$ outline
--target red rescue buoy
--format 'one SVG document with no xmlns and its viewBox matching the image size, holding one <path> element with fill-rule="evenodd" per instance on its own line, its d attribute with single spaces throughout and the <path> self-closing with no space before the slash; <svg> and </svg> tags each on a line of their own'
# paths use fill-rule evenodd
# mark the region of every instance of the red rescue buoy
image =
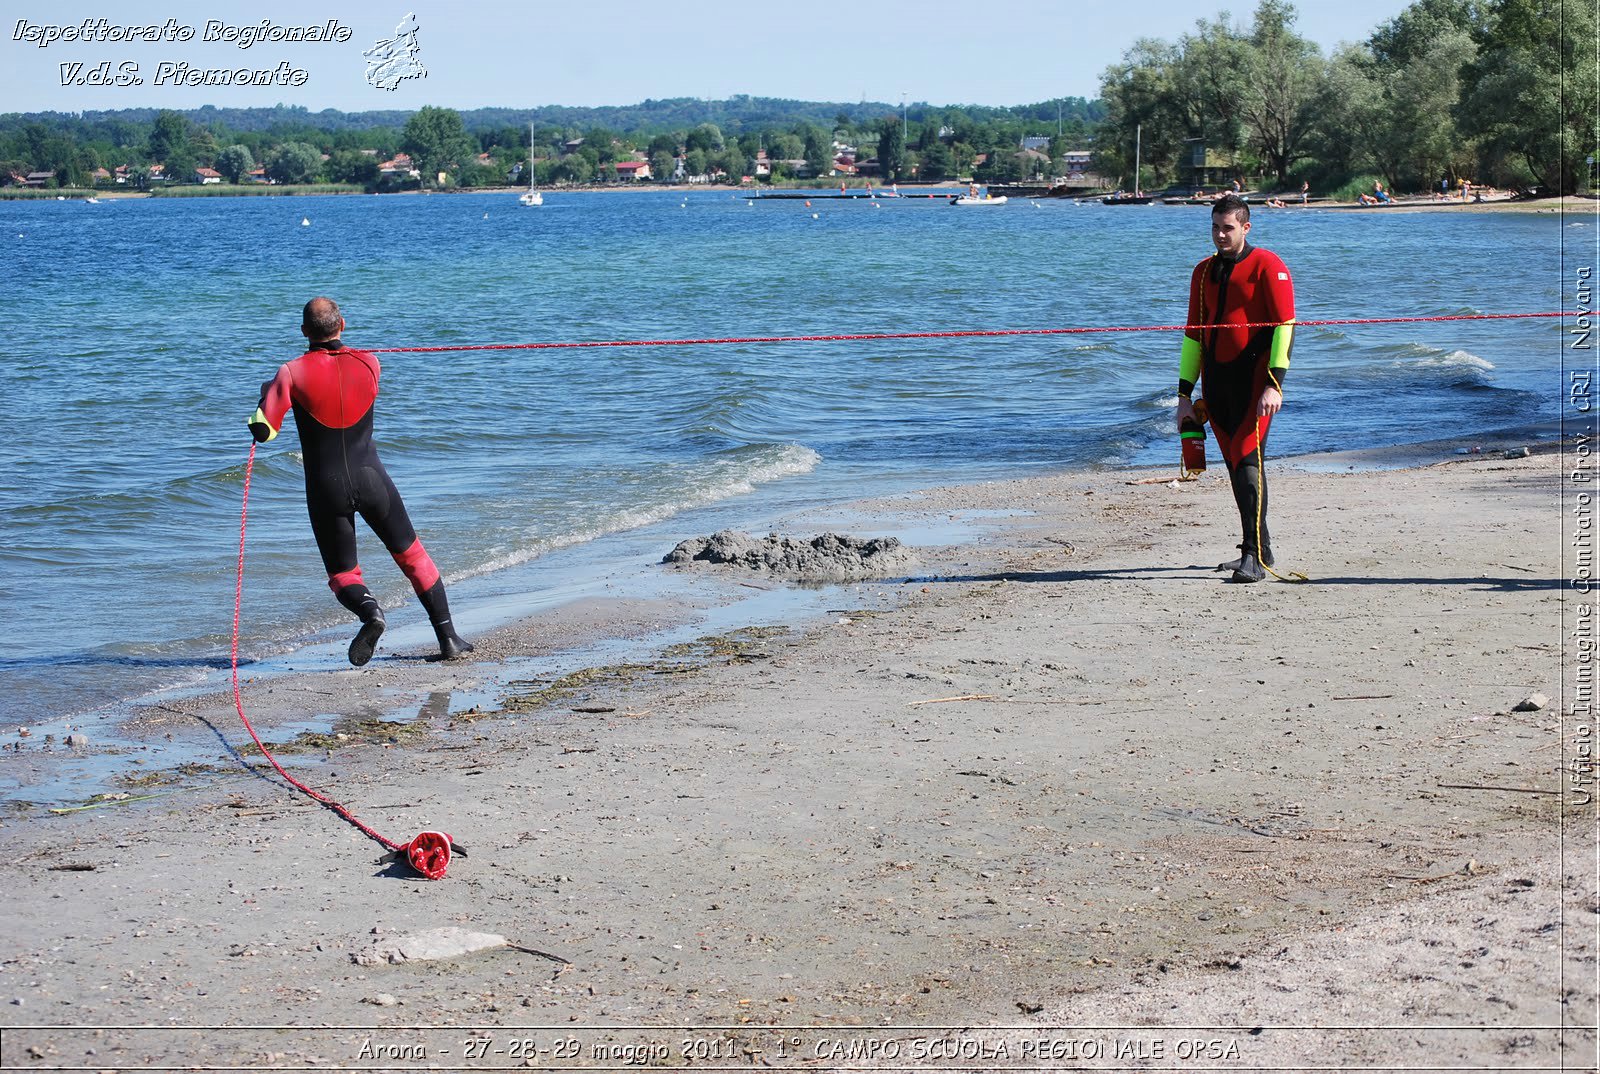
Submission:
<svg viewBox="0 0 1600 1074">
<path fill-rule="evenodd" d="M 444 878 L 450 862 L 452 841 L 448 835 L 435 831 L 425 831 L 420 833 L 403 848 L 407 862 L 420 874 L 431 881 Z"/>
</svg>

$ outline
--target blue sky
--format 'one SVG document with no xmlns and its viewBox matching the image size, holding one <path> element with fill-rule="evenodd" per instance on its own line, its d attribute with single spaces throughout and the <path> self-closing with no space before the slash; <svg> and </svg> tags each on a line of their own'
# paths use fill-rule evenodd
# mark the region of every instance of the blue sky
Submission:
<svg viewBox="0 0 1600 1074">
<path fill-rule="evenodd" d="M 1057 4 L 1033 12 L 935 0 L 896 5 L 879 0 L 813 0 L 807 4 L 604 2 L 446 4 L 417 0 L 276 0 L 272 3 L 172 0 L 152 5 L 23 2 L 6 3 L 0 26 L 0 112 L 160 107 L 303 105 L 313 110 L 388 108 L 627 104 L 654 97 L 720 98 L 740 94 L 817 100 L 1013 104 L 1097 94 L 1099 74 L 1141 35 L 1171 40 L 1192 29 L 1197 18 L 1230 9 L 1235 21 L 1248 21 L 1255 0 L 1228 8 L 1177 0 L 1141 0 L 1136 4 Z M 197 31 L 188 43 L 34 43 L 15 39 L 19 24 L 71 25 L 102 18 L 113 24 L 159 24 L 170 18 Z M 1360 40 L 1406 7 L 1405 0 L 1346 0 L 1338 5 L 1302 4 L 1298 29 L 1328 51 L 1340 42 Z M 426 76 L 387 91 L 368 85 L 362 52 L 388 36 L 409 11 L 415 13 Z M 353 32 L 348 43 L 260 43 L 246 49 L 199 39 L 210 19 L 236 26 L 257 25 L 264 19 L 283 26 L 339 23 Z M 306 71 L 304 86 L 156 86 L 154 77 L 161 62 L 201 68 L 275 68 L 281 63 Z M 60 65 L 83 61 L 88 67 L 137 63 L 144 86 L 63 86 Z"/>
</svg>

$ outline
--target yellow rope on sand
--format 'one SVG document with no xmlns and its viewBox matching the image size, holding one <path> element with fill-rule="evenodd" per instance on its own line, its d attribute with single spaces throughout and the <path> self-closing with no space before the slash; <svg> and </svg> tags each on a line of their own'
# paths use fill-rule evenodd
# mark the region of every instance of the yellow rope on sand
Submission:
<svg viewBox="0 0 1600 1074">
<path fill-rule="evenodd" d="M 1258 462 L 1257 473 L 1257 494 L 1255 530 L 1257 553 L 1257 561 L 1265 571 L 1280 581 L 1294 583 L 1304 583 L 1310 581 L 1309 577 L 1302 573 L 1290 571 L 1288 577 L 1281 575 L 1265 562 L 1263 555 L 1264 550 L 1261 539 L 1261 525 L 1264 496 L 1264 456 L 1260 425 L 1260 415 L 1256 415 L 1255 424 Z"/>
</svg>

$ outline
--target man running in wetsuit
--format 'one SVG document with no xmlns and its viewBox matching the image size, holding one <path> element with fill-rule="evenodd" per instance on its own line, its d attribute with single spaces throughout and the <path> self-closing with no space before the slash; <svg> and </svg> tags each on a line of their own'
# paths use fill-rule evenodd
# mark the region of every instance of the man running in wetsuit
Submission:
<svg viewBox="0 0 1600 1074">
<path fill-rule="evenodd" d="M 415 533 L 399 493 L 386 472 L 372 442 L 374 404 L 378 393 L 380 366 L 373 354 L 345 347 L 340 338 L 346 324 L 336 303 L 320 296 L 304 306 L 302 332 L 310 343 L 310 351 L 283 366 L 263 386 L 259 405 L 248 425 L 257 442 L 269 441 L 279 433 L 286 412 L 293 407 L 302 448 L 308 509 L 312 528 L 335 598 L 363 622 L 347 653 L 352 666 L 367 664 L 385 627 L 383 611 L 364 583 L 356 549 L 354 515 L 359 512 L 408 577 L 434 628 L 442 659 L 449 659 L 474 649 L 455 632 L 439 571 Z"/>
<path fill-rule="evenodd" d="M 1204 402 L 1230 478 L 1243 529 L 1239 559 L 1217 565 L 1218 570 L 1231 571 L 1231 582 L 1249 583 L 1262 580 L 1274 561 L 1267 526 L 1267 487 L 1264 469 L 1264 448 L 1271 419 L 1280 409 L 1293 339 L 1294 301 L 1292 278 L 1283 262 L 1274 254 L 1245 241 L 1251 227 L 1247 202 L 1231 194 L 1218 200 L 1211 213 L 1211 233 L 1217 253 L 1196 265 L 1191 277 L 1187 325 L 1222 325 L 1218 328 L 1192 328 L 1185 332 L 1181 350 L 1177 418 L 1180 428 L 1195 415 L 1190 397 L 1197 382 L 1202 385 Z"/>
</svg>

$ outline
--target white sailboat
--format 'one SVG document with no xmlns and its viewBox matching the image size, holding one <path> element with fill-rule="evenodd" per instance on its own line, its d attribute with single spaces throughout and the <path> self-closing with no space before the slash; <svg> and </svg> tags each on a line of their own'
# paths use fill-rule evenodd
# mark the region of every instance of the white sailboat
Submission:
<svg viewBox="0 0 1600 1074">
<path fill-rule="evenodd" d="M 539 206 L 543 204 L 542 193 L 536 189 L 536 175 L 533 156 L 534 136 L 534 124 L 530 121 L 530 151 L 528 165 L 530 186 L 528 191 L 519 196 L 520 204 L 526 206 Z"/>
</svg>

